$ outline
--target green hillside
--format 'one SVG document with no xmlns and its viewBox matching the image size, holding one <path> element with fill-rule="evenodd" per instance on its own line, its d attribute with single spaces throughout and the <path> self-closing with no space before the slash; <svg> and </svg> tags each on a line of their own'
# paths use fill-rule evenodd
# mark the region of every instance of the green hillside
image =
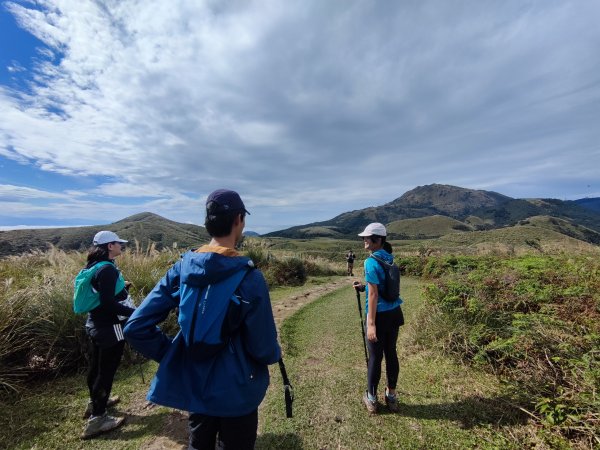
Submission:
<svg viewBox="0 0 600 450">
<path fill-rule="evenodd" d="M 583 226 L 577 224 L 570 221 L 548 216 L 535 216 L 519 222 L 519 225 L 529 225 L 537 227 L 546 228 L 560 233 L 573 238 L 596 244 L 600 244 L 600 233 Z"/>
<path fill-rule="evenodd" d="M 594 211 L 600 213 L 600 197 L 596 197 L 594 198 L 585 198 L 577 200 L 572 201 L 580 206 Z"/>
<path fill-rule="evenodd" d="M 528 250 L 547 251 L 551 252 L 560 251 L 568 251 L 572 252 L 587 251 L 592 252 L 600 250 L 597 246 L 565 235 L 557 231 L 542 227 L 527 224 L 491 230 L 449 234 L 434 241 L 428 241 L 433 245 L 448 249 L 453 247 L 480 253 L 488 251 L 503 251 L 519 253 Z"/>
<path fill-rule="evenodd" d="M 439 237 L 447 234 L 468 231 L 472 231 L 473 227 L 464 223 L 446 216 L 434 215 L 434 216 L 412 219 L 406 219 L 392 222 L 387 225 L 387 230 L 391 239 L 414 238 L 419 239 L 423 239 Z"/>
<path fill-rule="evenodd" d="M 307 237 L 321 237 L 342 238 L 346 237 L 341 233 L 334 227 L 328 227 L 322 226 L 324 227 L 310 227 L 303 229 L 298 230 L 303 233 Z"/>
<path fill-rule="evenodd" d="M 137 242 L 143 249 L 153 243 L 157 249 L 167 247 L 190 248 L 208 240 L 208 235 L 203 227 L 175 222 L 151 213 L 145 212 L 121 220 L 111 224 L 81 227 L 15 230 L 0 232 L 0 257 L 10 255 L 23 253 L 38 249 L 45 250 L 51 245 L 63 250 L 84 250 L 91 245 L 94 234 L 99 231 L 107 229 L 115 232 L 124 239 L 129 240 L 133 246 Z"/>
</svg>

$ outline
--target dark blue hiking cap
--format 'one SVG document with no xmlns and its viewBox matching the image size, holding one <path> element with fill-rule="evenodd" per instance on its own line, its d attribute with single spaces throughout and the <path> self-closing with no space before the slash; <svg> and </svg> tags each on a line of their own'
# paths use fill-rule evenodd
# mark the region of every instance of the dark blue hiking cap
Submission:
<svg viewBox="0 0 600 450">
<path fill-rule="evenodd" d="M 207 208 L 210 202 L 217 203 L 218 207 L 214 210 L 210 210 L 217 213 L 221 212 L 222 213 L 242 211 L 249 215 L 250 215 L 240 197 L 238 193 L 234 191 L 225 189 L 220 189 L 211 193 L 208 197 L 206 203 Z"/>
</svg>

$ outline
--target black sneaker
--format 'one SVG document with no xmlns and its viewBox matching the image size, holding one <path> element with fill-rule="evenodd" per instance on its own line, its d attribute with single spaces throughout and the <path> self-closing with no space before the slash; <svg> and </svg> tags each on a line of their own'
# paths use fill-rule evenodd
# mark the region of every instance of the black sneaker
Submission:
<svg viewBox="0 0 600 450">
<path fill-rule="evenodd" d="M 385 402 L 387 407 L 391 412 L 395 413 L 399 412 L 399 406 L 396 395 L 389 397 L 386 391 L 385 398 Z"/>
</svg>

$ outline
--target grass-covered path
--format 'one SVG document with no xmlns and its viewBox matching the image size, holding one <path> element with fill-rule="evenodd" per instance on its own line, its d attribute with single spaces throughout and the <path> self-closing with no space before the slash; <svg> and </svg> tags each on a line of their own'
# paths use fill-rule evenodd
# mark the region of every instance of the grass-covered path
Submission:
<svg viewBox="0 0 600 450">
<path fill-rule="evenodd" d="M 516 448 L 513 432 L 519 433 L 520 424 L 512 423 L 497 398 L 498 386 L 494 378 L 471 371 L 428 349 L 414 344 L 417 327 L 416 317 L 424 308 L 421 292 L 422 284 L 418 279 L 403 278 L 402 292 L 407 325 L 400 330 L 399 347 L 401 371 L 398 387 L 401 403 L 401 413 L 369 416 L 361 401 L 366 382 L 366 371 L 356 298 L 348 277 L 311 282 L 308 286 L 274 292 L 273 307 L 280 330 L 286 365 L 295 390 L 294 419 L 285 419 L 282 384 L 277 365 L 271 367 L 272 383 L 260 410 L 258 449 L 287 449 L 468 448 Z M 4 412 L 0 414 L 0 448 L 37 449 L 187 449 L 187 415 L 162 407 L 148 408 L 144 399 L 149 380 L 156 368 L 152 362 L 144 366 L 145 383 L 141 382 L 138 367 L 120 368 L 113 391 L 123 397 L 116 413 L 127 415 L 127 423 L 118 431 L 84 442 L 78 438 L 84 423 L 80 416 L 87 400 L 84 376 L 69 377 L 46 385 L 14 404 L 2 405 Z M 380 392 L 386 380 L 383 374 Z"/>
</svg>

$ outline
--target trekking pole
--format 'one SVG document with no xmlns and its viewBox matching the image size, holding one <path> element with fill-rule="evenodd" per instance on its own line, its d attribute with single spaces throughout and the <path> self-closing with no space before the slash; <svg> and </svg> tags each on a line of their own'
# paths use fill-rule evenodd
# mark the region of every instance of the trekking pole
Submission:
<svg viewBox="0 0 600 450">
<path fill-rule="evenodd" d="M 141 358 L 138 362 L 138 366 L 140 374 L 142 381 L 143 384 L 145 384 L 145 379 L 142 365 L 142 361 Z"/>
<path fill-rule="evenodd" d="M 286 418 L 292 418 L 292 405 L 294 398 L 293 388 L 291 384 L 287 375 L 286 369 L 282 358 L 280 358 L 278 362 L 282 377 L 284 386 L 284 390 L 286 413 Z"/>
<path fill-rule="evenodd" d="M 142 366 L 142 361 L 140 360 L 139 359 L 136 363 L 136 355 L 141 356 L 140 354 L 135 351 L 131 345 L 129 345 L 130 350 L 129 355 L 129 362 L 133 364 L 138 366 L 138 368 L 142 381 L 143 384 L 145 384 L 145 379 Z"/>
<path fill-rule="evenodd" d="M 356 294 L 357 298 L 357 302 L 360 319 L 360 326 L 362 334 L 364 350 L 365 356 L 365 360 L 368 368 L 368 356 L 364 326 L 362 314 L 361 302 L 360 297 L 359 287 L 355 285 Z"/>
</svg>

